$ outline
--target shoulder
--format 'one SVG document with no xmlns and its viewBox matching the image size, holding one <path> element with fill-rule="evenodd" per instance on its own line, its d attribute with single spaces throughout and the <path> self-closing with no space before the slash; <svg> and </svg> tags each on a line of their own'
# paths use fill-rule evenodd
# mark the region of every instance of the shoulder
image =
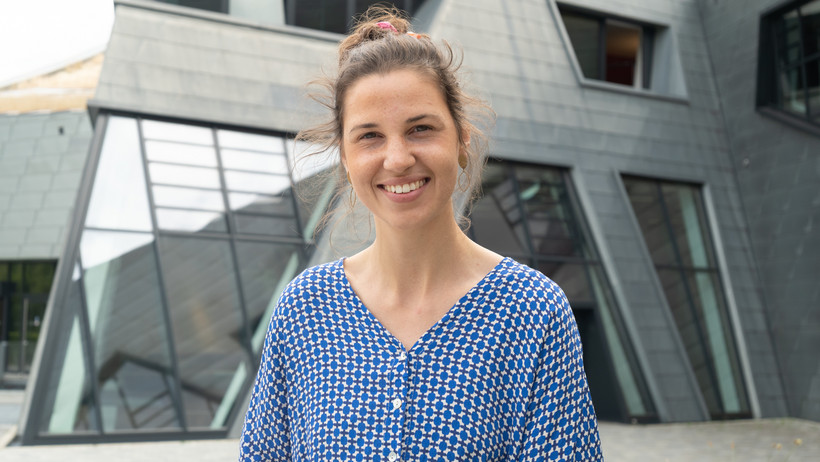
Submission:
<svg viewBox="0 0 820 462">
<path fill-rule="evenodd" d="M 507 300 L 530 314 L 543 316 L 548 319 L 556 317 L 562 318 L 571 313 L 570 306 L 565 294 L 558 284 L 539 271 L 509 258 L 505 258 L 500 265 L 497 286 L 500 298 Z"/>
<path fill-rule="evenodd" d="M 304 270 L 287 285 L 281 295 L 274 316 L 279 317 L 286 317 L 296 312 L 301 312 L 305 306 L 328 299 L 327 294 L 339 290 L 342 284 L 342 260 L 335 261 L 313 266 Z"/>
</svg>

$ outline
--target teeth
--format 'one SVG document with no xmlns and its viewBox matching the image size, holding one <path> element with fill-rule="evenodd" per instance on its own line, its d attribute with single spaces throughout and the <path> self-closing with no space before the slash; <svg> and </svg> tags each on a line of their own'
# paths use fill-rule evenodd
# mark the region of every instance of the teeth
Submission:
<svg viewBox="0 0 820 462">
<path fill-rule="evenodd" d="M 384 187 L 387 191 L 398 194 L 403 194 L 408 193 L 417 189 L 422 186 L 425 182 L 425 180 L 418 180 L 418 181 L 406 184 L 400 185 L 387 185 Z"/>
</svg>

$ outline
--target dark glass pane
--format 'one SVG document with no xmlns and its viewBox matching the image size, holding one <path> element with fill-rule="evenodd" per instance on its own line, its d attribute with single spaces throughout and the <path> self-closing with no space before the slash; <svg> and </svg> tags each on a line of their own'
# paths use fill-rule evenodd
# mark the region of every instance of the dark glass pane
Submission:
<svg viewBox="0 0 820 462">
<path fill-rule="evenodd" d="M 26 262 L 24 265 L 24 272 L 25 284 L 23 291 L 30 294 L 48 294 L 52 285 L 56 268 L 56 262 Z"/>
<path fill-rule="evenodd" d="M 228 3 L 223 0 L 156 0 L 161 2 L 176 5 L 216 12 L 223 12 L 223 5 Z"/>
<path fill-rule="evenodd" d="M 596 298 L 589 283 L 589 279 L 586 273 L 585 264 L 558 262 L 548 262 L 542 261 L 537 264 L 537 269 L 554 281 L 561 287 L 568 299 L 571 305 L 578 307 L 582 305 L 587 305 L 595 304 Z"/>
<path fill-rule="evenodd" d="M 89 227 L 141 231 L 151 231 L 152 226 L 139 139 L 136 120 L 132 119 L 112 116 L 108 120 L 105 137 L 96 172 L 85 225 Z"/>
<path fill-rule="evenodd" d="M 92 336 L 104 427 L 107 431 L 132 429 L 179 428 L 180 424 L 174 408 L 171 386 L 173 379 L 167 330 L 162 305 L 152 234 L 92 231 L 87 229 L 83 235 L 80 246 L 82 262 L 85 270 L 83 275 L 90 331 Z"/>
<path fill-rule="evenodd" d="M 803 77 L 803 73 L 800 66 L 796 66 L 789 68 L 780 70 L 779 75 L 780 98 L 781 108 L 788 111 L 804 116 L 807 112 L 805 96 L 806 88 Z"/>
<path fill-rule="evenodd" d="M 249 234 L 257 234 L 288 237 L 299 237 L 299 229 L 296 219 L 292 217 L 280 217 L 259 215 L 235 214 L 236 230 L 238 233 Z"/>
<path fill-rule="evenodd" d="M 293 18 L 294 25 L 315 29 L 339 33 L 346 33 L 348 25 L 347 1 L 331 0 L 299 0 L 297 1 L 286 1 L 288 8 L 292 6 L 296 9 L 292 13 L 288 11 L 287 18 Z"/>
<path fill-rule="evenodd" d="M 809 98 L 807 115 L 814 121 L 820 121 L 820 58 L 805 63 L 806 83 L 807 81 L 806 90 L 808 92 Z"/>
<path fill-rule="evenodd" d="M 699 318 L 691 301 L 689 288 L 683 274 L 680 270 L 672 270 L 658 269 L 657 272 L 665 293 L 682 341 L 694 373 L 696 377 L 710 413 L 714 415 L 721 415 L 721 409 L 717 388 L 713 375 L 713 368 L 707 352 L 707 345 L 702 333 L 702 327 L 699 323 Z"/>
<path fill-rule="evenodd" d="M 792 10 L 782 15 L 775 23 L 776 51 L 779 63 L 781 68 L 798 64 L 801 58 L 801 43 L 799 19 L 797 10 Z"/>
<path fill-rule="evenodd" d="M 806 59 L 820 52 L 820 0 L 814 0 L 800 7 L 803 51 L 803 55 Z"/>
<path fill-rule="evenodd" d="M 585 77 L 593 79 L 602 79 L 602 73 L 600 67 L 600 58 L 602 51 L 600 48 L 600 26 L 601 20 L 597 18 L 593 18 L 572 12 L 562 10 L 561 15 L 579 64 Z"/>
<path fill-rule="evenodd" d="M 607 20 L 606 29 L 606 81 L 630 86 L 634 86 L 640 74 L 638 65 L 639 53 L 641 49 L 641 27 Z"/>
<path fill-rule="evenodd" d="M 497 252 L 507 255 L 530 254 L 521 215 L 521 210 L 515 195 L 515 186 L 514 179 L 507 176 L 509 170 L 500 163 L 492 163 L 487 166 L 482 185 L 483 196 L 474 204 L 471 215 L 472 227 L 476 242 Z"/>
<path fill-rule="evenodd" d="M 229 393 L 231 384 L 237 381 L 241 384 L 244 380 L 249 359 L 245 346 L 246 339 L 230 242 L 225 240 L 169 237 L 160 240 L 163 269 L 177 355 L 187 425 L 193 428 L 220 428 L 224 426 L 226 413 L 236 405 L 236 393 Z"/>
<path fill-rule="evenodd" d="M 95 402 L 92 392 L 89 367 L 86 360 L 84 344 L 89 340 L 82 335 L 80 312 L 82 304 L 79 269 L 75 269 L 73 277 L 68 282 L 67 294 L 61 304 L 55 306 L 61 314 L 65 327 L 53 330 L 53 336 L 49 338 L 52 353 L 52 366 L 42 372 L 48 374 L 42 401 L 42 410 L 37 427 L 40 434 L 63 434 L 90 431 L 95 433 L 99 431 L 99 424 L 96 417 Z"/>
<path fill-rule="evenodd" d="M 677 263 L 685 267 L 706 268 L 717 266 L 712 251 L 713 246 L 709 239 L 710 233 L 706 226 L 707 222 L 699 192 L 694 186 L 667 183 L 661 186 L 664 202 L 668 216 L 672 234 L 675 238 L 675 244 L 682 260 Z"/>
<path fill-rule="evenodd" d="M 254 334 L 253 351 L 260 351 L 266 330 L 272 311 L 281 292 L 285 286 L 297 273 L 304 265 L 302 254 L 299 246 L 291 245 L 240 241 L 236 243 L 237 258 L 240 270 L 240 276 L 250 329 Z"/>
<path fill-rule="evenodd" d="M 537 254 L 555 256 L 583 256 L 580 243 L 583 237 L 575 233 L 576 228 L 566 187 L 560 170 L 530 167 L 517 167 L 515 171 L 518 178 L 519 197 L 526 213 L 530 236 L 532 240 L 532 248 Z"/>
<path fill-rule="evenodd" d="M 643 232 L 644 239 L 655 265 L 673 265 L 677 262 L 673 245 L 660 200 L 658 186 L 656 182 L 630 178 L 624 178 L 624 183 L 634 212 Z"/>
</svg>

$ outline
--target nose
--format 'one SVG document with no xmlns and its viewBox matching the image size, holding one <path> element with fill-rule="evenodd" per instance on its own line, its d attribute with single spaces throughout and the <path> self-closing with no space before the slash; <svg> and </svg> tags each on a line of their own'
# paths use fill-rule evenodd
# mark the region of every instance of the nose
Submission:
<svg viewBox="0 0 820 462">
<path fill-rule="evenodd" d="M 402 172 L 415 165 L 415 156 L 412 151 L 406 140 L 399 138 L 395 138 L 389 141 L 385 147 L 383 165 L 386 170 L 397 172 Z"/>
</svg>

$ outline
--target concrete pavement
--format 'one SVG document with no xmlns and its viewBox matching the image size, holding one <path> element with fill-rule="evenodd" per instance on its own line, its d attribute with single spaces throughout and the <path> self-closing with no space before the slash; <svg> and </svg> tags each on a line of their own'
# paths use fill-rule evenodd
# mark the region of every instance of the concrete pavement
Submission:
<svg viewBox="0 0 820 462">
<path fill-rule="evenodd" d="M 605 458 L 607 462 L 784 462 L 820 462 L 820 423 L 796 419 L 761 419 L 737 421 L 676 424 L 632 425 L 601 422 L 600 429 Z M 225 440 L 107 444 L 94 445 L 90 444 L 22 447 L 13 445 L 2 448 L 5 434 L 11 437 L 22 398 L 22 390 L 0 390 L 0 462 L 140 462 L 144 461 L 159 462 L 220 462 L 237 460 L 238 443 L 235 439 Z"/>
</svg>

